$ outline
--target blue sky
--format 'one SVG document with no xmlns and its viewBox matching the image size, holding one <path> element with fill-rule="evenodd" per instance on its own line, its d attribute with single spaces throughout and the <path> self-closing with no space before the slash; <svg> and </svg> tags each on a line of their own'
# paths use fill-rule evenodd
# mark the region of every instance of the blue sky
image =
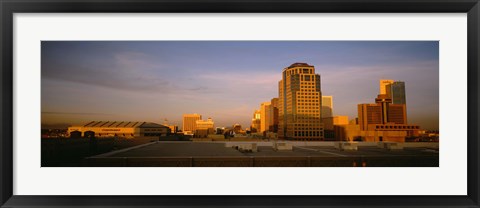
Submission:
<svg viewBox="0 0 480 208">
<path fill-rule="evenodd" d="M 391 79 L 405 82 L 407 102 L 408 122 L 429 129 L 438 129 L 439 83 L 438 41 L 42 41 L 41 81 L 42 105 L 42 125 L 53 124 L 77 124 L 92 120 L 133 120 L 163 123 L 166 118 L 170 124 L 181 125 L 182 113 L 199 113 L 205 118 L 212 117 L 217 126 L 230 126 L 236 123 L 248 128 L 254 110 L 259 108 L 261 102 L 269 101 L 272 97 L 278 97 L 278 84 L 283 69 L 296 62 L 304 62 L 315 66 L 316 72 L 321 75 L 322 95 L 333 95 L 334 115 L 348 115 L 351 120 L 357 116 L 357 103 L 372 103 L 379 92 L 379 79 Z"/>
</svg>

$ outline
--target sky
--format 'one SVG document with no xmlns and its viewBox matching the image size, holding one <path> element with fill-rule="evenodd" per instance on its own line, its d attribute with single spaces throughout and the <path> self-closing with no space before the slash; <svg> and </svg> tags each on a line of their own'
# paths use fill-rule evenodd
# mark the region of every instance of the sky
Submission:
<svg viewBox="0 0 480 208">
<path fill-rule="evenodd" d="M 379 79 L 389 79 L 405 82 L 406 92 L 408 124 L 418 124 L 423 129 L 438 130 L 439 115 L 439 46 L 437 41 L 41 41 L 41 115 L 43 127 L 76 125 L 91 121 L 147 121 L 161 124 L 182 125 L 182 114 L 200 113 L 203 119 L 212 118 L 218 127 L 228 127 L 238 123 L 245 128 L 250 126 L 254 110 L 260 108 L 260 103 L 269 101 L 278 95 L 278 83 L 281 79 L 282 70 L 296 62 L 307 63 L 315 67 L 315 73 L 320 74 L 322 95 L 333 95 L 333 115 L 347 115 L 351 119 L 357 117 L 357 105 L 361 103 L 374 103 L 379 90 Z"/>
</svg>

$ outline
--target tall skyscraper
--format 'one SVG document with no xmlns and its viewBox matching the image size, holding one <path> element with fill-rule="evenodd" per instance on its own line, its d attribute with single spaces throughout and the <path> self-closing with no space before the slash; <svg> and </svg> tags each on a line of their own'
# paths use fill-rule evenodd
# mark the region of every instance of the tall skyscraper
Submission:
<svg viewBox="0 0 480 208">
<path fill-rule="evenodd" d="M 272 116 L 271 113 L 270 109 L 271 107 L 271 102 L 263 102 L 265 103 L 261 103 L 260 110 L 260 120 L 261 118 L 260 127 L 260 131 L 258 132 L 262 133 L 266 131 L 268 131 L 268 129 L 270 125 L 270 120 Z"/>
<path fill-rule="evenodd" d="M 197 114 L 184 114 L 183 117 L 183 122 L 182 131 L 185 133 L 194 133 L 196 129 L 196 121 L 198 120 L 202 120 L 201 115 Z"/>
<path fill-rule="evenodd" d="M 391 84 L 387 85 L 387 90 L 389 90 L 389 92 L 388 94 L 391 99 L 393 104 L 405 104 L 406 106 L 406 98 L 405 87 L 405 83 L 401 81 L 396 81 Z"/>
<path fill-rule="evenodd" d="M 323 125 L 321 121 L 321 115 L 322 99 L 320 75 L 315 73 L 315 67 L 304 63 L 294 63 L 282 71 L 282 79 L 279 83 L 279 126 L 278 135 L 280 139 L 303 140 L 323 140 L 324 136 Z"/>
<path fill-rule="evenodd" d="M 277 133 L 278 131 L 278 123 L 279 125 L 278 116 L 278 111 L 279 113 L 278 106 L 279 100 L 278 98 L 274 98 L 272 99 L 271 100 L 271 104 L 270 109 L 271 113 L 269 114 L 273 115 L 270 117 L 269 127 L 269 131 L 272 132 Z"/>
<path fill-rule="evenodd" d="M 333 116 L 333 97 L 331 96 L 322 96 L 322 108 L 321 112 L 322 118 L 334 117 Z"/>
<path fill-rule="evenodd" d="M 380 85 L 380 92 L 379 94 L 383 95 L 388 94 L 386 93 L 390 90 L 387 90 L 387 85 L 391 84 L 395 81 L 393 80 L 381 80 L 379 81 Z"/>
</svg>

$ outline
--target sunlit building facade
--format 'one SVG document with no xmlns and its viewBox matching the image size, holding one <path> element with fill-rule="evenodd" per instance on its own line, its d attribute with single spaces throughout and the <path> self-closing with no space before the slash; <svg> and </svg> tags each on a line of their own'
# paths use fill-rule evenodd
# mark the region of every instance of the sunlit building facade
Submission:
<svg viewBox="0 0 480 208">
<path fill-rule="evenodd" d="M 368 126 L 372 124 L 407 124 L 406 111 L 406 104 L 392 104 L 392 100 L 386 95 L 381 94 L 375 99 L 376 103 L 374 104 L 358 104 L 358 114 L 360 129 L 363 130 L 368 130 Z"/>
<path fill-rule="evenodd" d="M 281 139 L 310 141 L 323 140 L 324 136 L 323 125 L 321 118 L 322 97 L 320 75 L 315 73 L 315 67 L 304 63 L 294 63 L 282 71 L 282 79 L 279 83 L 279 122 L 278 137 Z"/>
<path fill-rule="evenodd" d="M 371 124 L 383 124 L 382 107 L 382 106 L 376 103 L 374 104 L 359 104 L 358 107 L 358 120 L 360 128 L 360 130 L 367 130 L 368 125 Z"/>
<path fill-rule="evenodd" d="M 183 123 L 182 130 L 184 134 L 192 134 L 195 132 L 196 128 L 196 122 L 197 120 L 201 120 L 202 118 L 200 114 L 184 114 L 183 117 Z"/>
<path fill-rule="evenodd" d="M 398 82 L 391 80 L 380 80 L 380 93 L 375 99 L 375 103 L 365 104 L 358 104 L 358 125 L 354 124 L 343 126 L 335 129 L 338 140 L 347 140 L 354 141 L 358 139 L 362 141 L 385 141 L 404 142 L 407 137 L 418 136 L 420 129 L 418 125 L 407 124 L 407 115 L 405 99 L 405 86 L 404 82 Z M 394 103 L 394 98 L 397 94 L 397 103 Z"/>
<path fill-rule="evenodd" d="M 258 132 L 262 133 L 269 130 L 270 122 L 272 116 L 270 108 L 271 108 L 271 102 L 262 102 L 260 108 L 260 131 Z"/>
<path fill-rule="evenodd" d="M 254 133 L 259 132 L 261 127 L 260 128 L 261 122 L 261 114 L 260 110 L 255 110 L 253 114 L 253 116 L 251 126 L 250 128 L 252 133 Z"/>
<path fill-rule="evenodd" d="M 385 80 L 383 79 L 379 81 L 380 88 L 379 89 L 379 94 L 384 95 L 386 95 L 388 91 L 387 89 L 387 85 L 389 85 L 393 83 L 395 81 L 393 80 Z"/>
<path fill-rule="evenodd" d="M 197 137 L 205 137 L 209 134 L 214 134 L 214 121 L 210 118 L 206 119 L 208 120 L 196 120 L 195 135 Z"/>
<path fill-rule="evenodd" d="M 322 96 L 322 110 L 321 108 L 322 114 L 322 118 L 326 118 L 333 117 L 333 97 L 331 96 Z"/>
</svg>

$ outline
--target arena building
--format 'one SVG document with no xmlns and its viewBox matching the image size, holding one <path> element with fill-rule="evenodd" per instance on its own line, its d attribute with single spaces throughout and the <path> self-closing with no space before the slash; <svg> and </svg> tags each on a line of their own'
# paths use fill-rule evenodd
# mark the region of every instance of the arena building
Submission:
<svg viewBox="0 0 480 208">
<path fill-rule="evenodd" d="M 126 138 L 145 137 L 154 137 L 165 136 L 170 133 L 170 128 L 162 125 L 150 122 L 109 121 L 91 121 L 91 122 L 78 126 L 72 126 L 68 128 L 68 133 L 71 138 L 80 137 L 122 137 Z"/>
</svg>

